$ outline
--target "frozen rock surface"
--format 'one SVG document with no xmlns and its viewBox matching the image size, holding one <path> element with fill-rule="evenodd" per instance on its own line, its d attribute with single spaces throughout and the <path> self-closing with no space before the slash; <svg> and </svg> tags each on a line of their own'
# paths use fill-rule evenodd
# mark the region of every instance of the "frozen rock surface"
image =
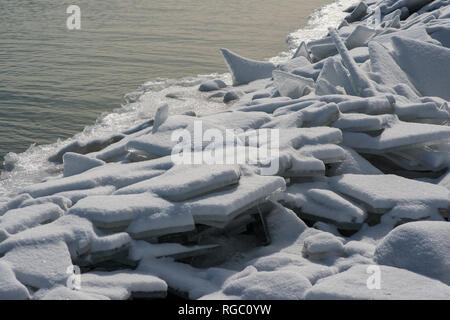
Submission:
<svg viewBox="0 0 450 320">
<path fill-rule="evenodd" d="M 339 17 L 344 19 L 337 28 L 326 30 L 307 30 L 288 54 L 264 62 L 245 58 L 223 48 L 221 52 L 231 73 L 176 80 L 154 79 L 125 97 L 127 106 L 100 119 L 101 135 L 92 127 L 55 147 L 41 146 L 32 147 L 46 154 L 44 166 L 32 157 L 24 162 L 20 155 L 7 155 L 0 188 L 8 190 L 0 197 L 0 299 L 107 299 L 164 298 L 168 292 L 188 299 L 450 299 L 450 232 L 448 218 L 450 207 L 450 68 L 450 3 L 446 0 L 372 0 L 355 3 Z M 320 31 L 322 38 L 305 36 Z"/>
</svg>

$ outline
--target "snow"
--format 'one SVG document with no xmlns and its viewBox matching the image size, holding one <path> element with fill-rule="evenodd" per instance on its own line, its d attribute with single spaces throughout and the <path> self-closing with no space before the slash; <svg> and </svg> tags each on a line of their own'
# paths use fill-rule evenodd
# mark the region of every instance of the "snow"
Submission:
<svg viewBox="0 0 450 320">
<path fill-rule="evenodd" d="M 0 300 L 24 300 L 29 299 L 30 295 L 26 287 L 16 279 L 14 272 L 11 269 L 10 265 L 0 260 L 0 274 L 2 275 L 0 279 Z"/>
<path fill-rule="evenodd" d="M 448 222 L 428 221 L 421 221 L 404 224 L 398 227 L 389 233 L 376 248 L 375 257 L 376 262 L 380 264 L 405 269 L 439 280 L 450 286 L 450 276 L 448 272 L 450 268 L 450 226 Z"/>
<path fill-rule="evenodd" d="M 72 176 L 86 171 L 95 167 L 101 166 L 106 162 L 96 159 L 90 158 L 86 156 L 76 153 L 68 152 L 63 155 L 64 171 L 63 170 L 64 177 Z"/>
<path fill-rule="evenodd" d="M 81 275 L 81 288 L 82 292 L 104 296 L 113 300 L 124 300 L 129 298 L 133 293 L 137 293 L 141 296 L 156 298 L 165 297 L 167 289 L 167 284 L 162 280 L 154 276 L 136 272 L 128 271 L 118 271 L 116 272 L 92 272 L 86 273 Z"/>
<path fill-rule="evenodd" d="M 215 74 L 174 80 L 160 79 L 149 81 L 125 97 L 126 103 L 121 109 L 102 116 L 97 123 L 72 138 L 51 145 L 33 146 L 23 154 L 7 154 L 0 189 L 0 299 L 110 299 L 163 298 L 169 292 L 189 299 L 449 299 L 449 214 L 450 206 L 449 51 L 449 2 L 445 0 L 373 0 L 356 3 L 351 0 L 341 0 L 317 10 L 306 28 L 288 36 L 290 51 L 266 61 L 249 60 L 222 48 L 222 53 L 232 74 Z M 277 153 L 238 163 L 213 165 L 201 160 L 192 164 L 176 162 L 171 153 L 180 146 L 195 159 L 202 151 L 233 152 L 241 156 L 273 145 L 261 138 L 253 145 L 255 135 L 263 136 L 269 131 L 279 137 Z M 82 267 L 81 288 L 73 291 L 66 285 L 73 275 L 73 264 Z M 217 139 L 185 140 L 188 135 L 199 139 L 198 124 L 204 133 L 209 129 L 224 137 L 225 147 Z M 376 282 L 380 270 L 380 289 L 370 289 Z M 351 3 L 348 14 L 340 11 Z M 277 165 L 268 175 L 266 168 Z"/>
<path fill-rule="evenodd" d="M 380 266 L 381 281 L 381 285 L 380 289 L 368 289 L 367 282 L 371 275 L 370 270 L 368 265 L 356 265 L 348 270 L 324 279 L 318 283 L 306 292 L 305 298 L 309 300 L 346 300 L 350 299 L 361 300 L 446 300 L 450 299 L 450 287 L 436 280 L 402 269 L 386 266 Z"/>
<path fill-rule="evenodd" d="M 284 270 L 276 272 L 268 272 L 264 271 L 258 272 L 256 270 L 252 270 L 253 272 L 240 276 L 233 281 L 227 281 L 226 285 L 223 289 L 223 293 L 230 296 L 237 297 L 244 300 L 297 300 L 302 299 L 305 291 L 311 287 L 310 282 L 303 276 L 295 272 Z M 243 272 L 246 273 L 245 269 Z"/>
<path fill-rule="evenodd" d="M 382 209 L 390 209 L 398 205 L 412 203 L 417 204 L 421 204 L 430 208 L 447 208 L 449 204 L 449 191 L 442 187 L 429 183 L 404 178 L 394 175 L 366 175 L 347 174 L 335 177 L 331 179 L 331 183 L 338 192 L 345 194 L 366 204 L 371 209 L 377 210 Z"/>
<path fill-rule="evenodd" d="M 176 165 L 163 174 L 152 179 L 137 183 L 118 190 L 114 193 L 119 195 L 128 194 L 135 194 L 147 192 L 156 194 L 165 199 L 173 201 L 182 201 L 202 195 L 224 187 L 238 183 L 240 176 L 239 168 L 232 165 Z"/>
<path fill-rule="evenodd" d="M 10 210 L 0 217 L 0 233 L 5 232 L 9 234 L 14 234 L 24 230 L 30 228 L 56 220 L 64 214 L 64 211 L 60 209 L 57 205 L 46 203 L 47 204 L 33 205 L 22 208 Z"/>
</svg>

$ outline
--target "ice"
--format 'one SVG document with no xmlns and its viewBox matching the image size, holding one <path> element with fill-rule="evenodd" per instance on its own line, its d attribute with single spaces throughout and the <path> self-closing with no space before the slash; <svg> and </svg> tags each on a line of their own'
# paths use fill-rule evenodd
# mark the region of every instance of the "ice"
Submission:
<svg viewBox="0 0 450 320">
<path fill-rule="evenodd" d="M 220 79 L 215 79 L 213 80 L 208 80 L 204 82 L 200 85 L 199 90 L 203 92 L 207 92 L 221 89 L 226 87 L 227 85 Z"/>
<path fill-rule="evenodd" d="M 64 171 L 63 170 L 64 177 L 67 177 L 79 174 L 95 167 L 101 166 L 106 162 L 96 159 L 90 158 L 86 156 L 76 153 L 68 152 L 63 155 Z"/>
<path fill-rule="evenodd" d="M 353 1 L 341 0 L 316 11 L 307 28 L 288 36 L 290 51 L 266 61 L 248 60 L 225 49 L 221 50 L 232 74 L 214 74 L 179 80 L 159 79 L 149 81 L 125 97 L 126 104 L 119 110 L 103 115 L 97 123 L 70 139 L 50 145 L 34 146 L 24 153 L 7 155 L 0 185 L 0 298 L 35 299 L 110 299 L 163 298 L 167 291 L 186 299 L 366 299 L 449 298 L 448 217 L 450 206 L 450 150 L 448 74 L 450 13 L 448 0 L 370 0 L 352 5 L 346 21 L 341 9 Z M 263 154 L 254 162 L 212 165 L 205 161 L 179 164 L 171 155 L 180 145 L 195 159 L 204 150 L 245 155 L 273 145 L 261 139 L 254 145 L 254 136 L 277 131 L 279 146 L 275 154 Z M 225 148 L 216 137 L 196 142 L 173 134 L 182 132 L 196 139 L 195 128 L 200 123 L 203 131 L 211 129 L 225 137 Z M 81 290 L 69 290 L 67 282 L 73 275 L 73 264 L 82 267 Z M 381 272 L 381 290 L 370 290 L 367 285 L 374 285 L 377 269 Z M 267 168 L 277 167 L 268 175 Z M 226 129 L 235 131 L 227 136 Z"/>
<path fill-rule="evenodd" d="M 167 288 L 167 284 L 160 279 L 154 276 L 132 271 L 118 271 L 114 272 L 90 272 L 81 275 L 81 290 L 86 293 L 104 296 L 113 300 L 124 300 L 129 298 L 133 295 L 142 298 L 163 298 L 166 296 Z"/>
<path fill-rule="evenodd" d="M 337 102 L 340 111 L 343 113 L 364 113 L 370 115 L 376 115 L 392 113 L 394 112 L 394 105 L 395 101 L 392 96 L 386 96 L 382 97 L 378 97 L 362 99 L 352 99 L 347 101 Z"/>
<path fill-rule="evenodd" d="M 450 72 L 450 65 L 448 62 L 450 58 L 450 49 L 420 41 L 397 37 L 392 39 L 396 52 L 396 59 L 399 65 L 408 75 L 410 80 L 421 94 L 425 96 L 437 96 L 450 101 L 450 95 L 447 83 L 441 80 L 446 78 Z"/>
<path fill-rule="evenodd" d="M 14 272 L 18 280 L 25 285 L 37 288 L 49 288 L 57 284 L 65 285 L 70 275 L 67 270 L 72 264 L 71 257 L 67 245 L 63 242 L 55 242 L 36 245 L 29 245 L 19 246 L 7 252 L 2 259 L 11 265 Z"/>
<path fill-rule="evenodd" d="M 42 224 L 52 222 L 60 217 L 65 213 L 57 205 L 49 203 L 45 203 L 47 204 L 33 205 L 22 208 L 14 209 L 7 211 L 4 215 L 0 217 L 0 241 L 2 241 L 2 235 L 10 234 L 14 234 L 29 228 L 31 228 Z"/>
<path fill-rule="evenodd" d="M 156 194 L 163 198 L 173 201 L 182 201 L 202 195 L 230 185 L 238 183 L 240 175 L 239 168 L 232 165 L 179 165 L 172 168 L 159 176 L 118 190 L 115 194 L 134 194 L 148 192 Z"/>
<path fill-rule="evenodd" d="M 279 68 L 281 71 L 288 72 L 292 72 L 294 69 L 309 65 L 310 63 L 310 61 L 305 57 L 307 56 L 298 56 L 300 57 L 296 57 L 289 61 L 280 65 Z"/>
<path fill-rule="evenodd" d="M 384 46 L 377 42 L 373 41 L 369 43 L 369 48 L 371 71 L 378 74 L 382 83 L 388 86 L 395 86 L 399 84 L 404 84 L 408 86 L 415 94 L 419 95 L 419 93 L 412 83 L 410 81 L 408 77 L 396 62 L 392 56 Z"/>
<path fill-rule="evenodd" d="M 194 229 L 194 222 L 191 214 L 186 212 L 181 212 L 176 206 L 165 200 L 149 193 L 142 193 L 140 194 L 129 194 L 119 195 L 97 196 L 88 197 L 81 200 L 68 211 L 68 214 L 76 215 L 90 220 L 98 227 L 108 229 L 125 229 L 135 238 L 149 237 L 185 231 L 189 231 Z"/>
<path fill-rule="evenodd" d="M 134 261 L 139 261 L 146 258 L 159 258 L 170 257 L 176 259 L 181 259 L 195 256 L 204 254 L 214 250 L 214 249 L 218 248 L 218 245 L 200 245 L 186 246 L 176 243 L 164 243 L 152 244 L 145 241 L 133 241 L 130 250 L 128 258 Z"/>
<path fill-rule="evenodd" d="M 450 139 L 450 127 L 428 124 L 410 123 L 399 121 L 393 123 L 381 133 L 381 135 L 373 137 L 363 133 L 343 132 L 344 144 L 351 147 L 360 152 L 375 153 L 385 152 L 391 150 L 405 149 L 415 147 L 427 145 L 437 145 L 443 143 L 447 143 Z"/>
<path fill-rule="evenodd" d="M 29 199 L 24 201 L 19 207 L 20 208 L 47 203 L 52 203 L 58 205 L 62 210 L 67 211 L 72 205 L 72 201 L 66 197 L 65 197 L 61 195 L 51 195 L 53 196 L 48 196 L 42 197 L 35 199 Z"/>
<path fill-rule="evenodd" d="M 7 212 L 9 210 L 17 208 L 25 201 L 31 199 L 33 199 L 29 194 L 25 193 L 23 194 L 21 194 L 15 197 L 9 201 L 5 203 L 0 206 L 0 216 Z"/>
<path fill-rule="evenodd" d="M 224 126 L 229 129 L 241 129 L 245 131 L 251 129 L 258 129 L 264 124 L 268 122 L 272 119 L 267 113 L 261 112 L 250 112 L 235 111 L 231 112 L 227 112 L 219 113 L 212 115 L 205 116 L 200 119 L 206 120 L 219 126 Z"/>
<path fill-rule="evenodd" d="M 347 195 L 362 202 L 368 206 L 369 211 L 374 212 L 378 210 L 387 210 L 402 204 L 421 204 L 431 209 L 447 208 L 449 204 L 449 191 L 442 187 L 429 183 L 404 178 L 394 175 L 364 175 L 347 174 L 331 178 L 331 183 L 335 190 L 339 192 Z"/>
<path fill-rule="evenodd" d="M 367 12 L 368 7 L 366 3 L 362 1 L 354 8 L 354 10 L 344 19 L 348 22 L 351 23 L 359 20 L 365 16 Z"/>
<path fill-rule="evenodd" d="M 223 293 L 229 296 L 236 297 L 245 300 L 298 300 L 303 298 L 305 291 L 311 287 L 310 281 L 300 274 L 289 270 L 285 270 L 274 272 L 257 271 L 253 270 L 254 272 L 240 276 L 233 281 L 227 281 L 226 285 L 223 289 Z"/>
<path fill-rule="evenodd" d="M 341 240 L 329 233 L 323 232 L 324 233 L 319 233 L 308 237 L 304 239 L 304 254 L 310 257 L 319 258 L 323 255 L 333 253 L 331 254 L 342 255 L 344 251 L 344 246 Z"/>
<path fill-rule="evenodd" d="M 160 159 L 127 164 L 113 163 L 107 164 L 103 166 L 95 168 L 81 174 L 60 179 L 51 180 L 25 188 L 21 193 L 28 193 L 34 197 L 42 197 L 59 193 L 78 190 L 92 189 L 93 188 L 111 186 L 116 188 L 120 188 L 132 184 L 154 177 L 161 174 L 166 170 L 170 168 L 173 164 L 169 157 Z"/>
<path fill-rule="evenodd" d="M 248 209 L 262 203 L 274 193 L 285 190 L 285 180 L 279 177 L 274 177 L 250 175 L 248 176 L 242 176 L 237 186 L 228 190 L 221 191 L 207 195 L 188 201 L 184 204 L 184 208 L 193 215 L 195 222 L 213 226 L 221 226 L 227 223 Z"/>
<path fill-rule="evenodd" d="M 405 224 L 396 228 L 388 234 L 376 248 L 375 259 L 379 264 L 387 265 L 412 271 L 439 280 L 450 286 L 450 277 L 448 271 L 450 268 L 450 240 L 449 242 L 450 228 L 448 222 L 426 221 L 419 221 Z"/>
<path fill-rule="evenodd" d="M 293 60 L 295 58 L 302 57 L 306 58 L 309 62 L 311 62 L 311 58 L 310 56 L 306 45 L 305 42 L 302 42 L 298 47 L 296 51 L 293 56 Z"/>
<path fill-rule="evenodd" d="M 344 229 L 358 229 L 367 217 L 365 210 L 357 205 L 347 200 L 331 190 L 326 182 L 315 182 L 311 183 L 295 184 L 287 188 L 287 193 L 284 199 L 289 206 L 301 210 L 300 214 L 307 218 L 312 218 L 321 221 L 331 222 Z"/>
<path fill-rule="evenodd" d="M 0 272 L 1 276 L 0 281 L 0 300 L 25 300 L 30 298 L 29 292 L 25 286 L 16 279 L 16 277 L 9 264 L 1 260 L 0 261 Z"/>
<path fill-rule="evenodd" d="M 167 119 L 169 115 L 169 108 L 168 104 L 161 105 L 156 111 L 153 125 L 152 130 L 153 135 L 158 129 Z"/>
<path fill-rule="evenodd" d="M 296 99 L 301 97 L 309 93 L 313 90 L 314 86 L 314 81 L 310 79 L 288 73 L 283 71 L 275 70 L 273 73 L 274 82 L 281 96 L 288 97 L 292 99 Z"/>
<path fill-rule="evenodd" d="M 381 130 L 386 128 L 392 122 L 397 120 L 394 116 L 388 114 L 380 115 L 367 115 L 359 113 L 345 113 L 340 116 L 337 120 L 332 123 L 332 126 L 341 129 L 345 131 L 356 132 L 367 132 Z"/>
<path fill-rule="evenodd" d="M 233 77 L 233 81 L 235 85 L 240 84 L 246 84 L 255 80 L 269 78 L 272 76 L 272 72 L 276 67 L 272 62 L 264 61 L 257 61 L 244 58 L 226 49 L 221 49 L 222 54 L 226 61 L 231 73 Z"/>
<path fill-rule="evenodd" d="M 345 300 L 349 299 L 362 300 L 426 300 L 441 299 L 448 300 L 450 296 L 450 288 L 441 282 L 406 270 L 385 266 L 379 266 L 381 275 L 381 290 L 368 289 L 367 282 L 373 272 L 369 265 L 356 265 L 348 270 L 324 279 L 318 283 L 306 292 L 305 298 L 309 300 Z"/>
</svg>

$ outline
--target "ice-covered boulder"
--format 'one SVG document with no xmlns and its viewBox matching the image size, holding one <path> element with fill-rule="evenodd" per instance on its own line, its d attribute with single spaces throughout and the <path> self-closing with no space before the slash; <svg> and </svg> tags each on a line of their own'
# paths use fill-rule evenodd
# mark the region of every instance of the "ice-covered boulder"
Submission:
<svg viewBox="0 0 450 320">
<path fill-rule="evenodd" d="M 409 270 L 429 277 L 437 279 L 450 286 L 450 224 L 447 222 L 429 221 L 418 221 L 404 224 L 396 228 L 389 233 L 376 248 L 375 259 L 379 264 L 386 265 Z"/>
</svg>

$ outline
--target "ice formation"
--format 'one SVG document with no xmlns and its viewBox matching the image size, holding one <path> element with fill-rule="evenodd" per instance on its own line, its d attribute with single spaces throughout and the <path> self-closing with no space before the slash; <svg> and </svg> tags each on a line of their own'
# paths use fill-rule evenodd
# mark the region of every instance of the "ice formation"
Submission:
<svg viewBox="0 0 450 320">
<path fill-rule="evenodd" d="M 448 213 L 450 209 L 450 109 L 450 3 L 442 0 L 381 0 L 359 2 L 348 8 L 344 21 L 319 39 L 301 39 L 292 51 L 292 58 L 282 61 L 255 61 L 221 49 L 232 77 L 210 77 L 201 81 L 189 79 L 171 89 L 160 89 L 163 80 L 144 85 L 140 94 L 126 96 L 130 110 L 149 100 L 156 114 L 137 113 L 139 121 L 130 127 L 117 126 L 115 130 L 89 140 L 73 139 L 49 155 L 48 160 L 56 165 L 57 174 L 40 181 L 24 182 L 0 203 L 0 299 L 119 299 L 164 297 L 168 292 L 189 299 L 450 299 L 450 258 Z M 253 138 L 275 129 L 279 132 L 277 152 L 251 161 L 243 155 L 267 151 L 271 143 Z M 212 151 L 234 161 L 212 164 L 197 157 Z M 195 163 L 178 163 L 172 155 L 175 148 L 181 148 Z M 198 123 L 210 139 L 184 139 L 198 136 Z M 8 156 L 8 168 L 21 165 L 17 158 Z M 276 163 L 276 171 L 265 174 Z M 182 87 L 195 87 L 195 93 Z"/>
</svg>

